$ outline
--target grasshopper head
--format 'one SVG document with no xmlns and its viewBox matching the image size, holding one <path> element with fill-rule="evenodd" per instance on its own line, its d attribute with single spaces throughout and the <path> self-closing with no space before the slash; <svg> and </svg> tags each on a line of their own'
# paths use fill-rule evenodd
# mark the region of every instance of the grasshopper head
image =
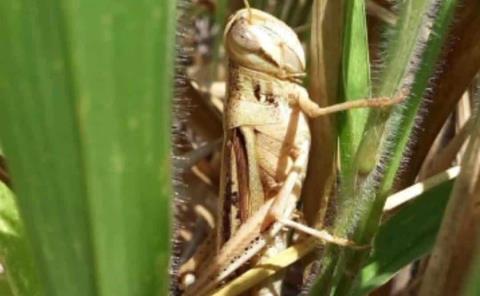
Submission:
<svg viewBox="0 0 480 296">
<path fill-rule="evenodd" d="M 256 9 L 248 8 L 238 11 L 231 17 L 225 29 L 224 35 L 225 43 L 225 47 L 230 59 L 241 66 L 251 69 L 271 74 L 277 77 L 284 79 L 289 78 L 293 79 L 297 77 L 302 76 L 305 70 L 305 54 L 302 46 L 296 34 L 290 27 L 280 20 L 271 15 Z"/>
</svg>

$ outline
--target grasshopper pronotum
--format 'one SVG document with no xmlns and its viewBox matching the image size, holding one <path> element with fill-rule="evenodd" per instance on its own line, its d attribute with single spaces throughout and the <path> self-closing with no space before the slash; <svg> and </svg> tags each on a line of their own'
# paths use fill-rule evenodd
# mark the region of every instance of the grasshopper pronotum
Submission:
<svg viewBox="0 0 480 296">
<path fill-rule="evenodd" d="M 246 1 L 247 8 L 238 11 L 229 20 L 225 28 L 224 41 L 229 60 L 227 95 L 224 111 L 224 132 L 221 185 L 216 225 L 216 236 L 209 244 L 214 253 L 194 270 L 182 269 L 180 273 L 185 277 L 196 274 L 194 283 L 187 287 L 186 295 L 202 295 L 210 292 L 240 267 L 257 255 L 262 256 L 277 252 L 286 247 L 286 240 L 281 237 L 281 228 L 288 226 L 315 236 L 324 241 L 346 246 L 353 246 L 348 240 L 333 237 L 326 232 L 312 229 L 291 220 L 299 199 L 307 165 L 311 139 L 306 116 L 315 117 L 353 108 L 390 106 L 402 100 L 403 96 L 394 99 L 386 98 L 363 99 L 322 108 L 311 100 L 305 88 L 300 85 L 300 79 L 305 74 L 305 54 L 299 39 L 291 28 L 280 20 L 269 14 L 249 7 Z"/>
</svg>

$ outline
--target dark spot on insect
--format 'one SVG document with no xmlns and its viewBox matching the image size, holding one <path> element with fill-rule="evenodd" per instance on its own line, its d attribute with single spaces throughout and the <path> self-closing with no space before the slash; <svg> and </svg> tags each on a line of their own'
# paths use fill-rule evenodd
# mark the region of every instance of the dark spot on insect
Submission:
<svg viewBox="0 0 480 296">
<path fill-rule="evenodd" d="M 275 101 L 275 96 L 272 94 L 266 94 L 266 102 L 270 104 L 272 104 L 276 106 L 277 104 L 276 99 Z"/>
<path fill-rule="evenodd" d="M 254 87 L 254 93 L 255 97 L 259 102 L 261 99 L 261 88 L 259 84 L 255 84 Z"/>
</svg>

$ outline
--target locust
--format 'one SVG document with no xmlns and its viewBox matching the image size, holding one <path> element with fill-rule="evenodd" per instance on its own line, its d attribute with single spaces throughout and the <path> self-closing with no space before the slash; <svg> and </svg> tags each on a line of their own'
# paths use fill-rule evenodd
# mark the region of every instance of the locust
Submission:
<svg viewBox="0 0 480 296">
<path fill-rule="evenodd" d="M 325 107 L 318 106 L 310 97 L 307 90 L 301 85 L 301 80 L 305 75 L 306 66 L 304 49 L 295 32 L 284 22 L 269 14 L 250 7 L 246 0 L 245 7 L 231 16 L 224 30 L 224 44 L 228 59 L 227 95 L 224 110 L 223 127 L 224 131 L 220 188 L 216 218 L 216 231 L 199 250 L 194 258 L 202 258 L 203 262 L 183 265 L 179 273 L 185 283 L 185 295 L 208 295 L 231 276 L 246 266 L 285 249 L 289 245 L 282 229 L 288 227 L 313 235 L 322 241 L 355 248 L 354 242 L 333 236 L 324 230 L 314 229 L 294 221 L 293 217 L 300 199 L 302 186 L 307 169 L 311 139 L 308 119 L 354 108 L 375 107 L 386 107 L 401 102 L 405 96 L 401 95 L 394 98 L 383 97 L 357 100 Z"/>
</svg>

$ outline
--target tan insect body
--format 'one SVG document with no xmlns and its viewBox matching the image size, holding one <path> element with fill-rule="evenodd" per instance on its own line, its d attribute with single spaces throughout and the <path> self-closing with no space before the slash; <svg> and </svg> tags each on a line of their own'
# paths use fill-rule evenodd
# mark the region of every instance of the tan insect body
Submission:
<svg viewBox="0 0 480 296">
<path fill-rule="evenodd" d="M 301 44 L 293 30 L 277 18 L 258 10 L 249 8 L 240 10 L 231 17 L 225 29 L 225 46 L 229 59 L 229 74 L 227 86 L 227 98 L 224 109 L 224 135 L 220 198 L 218 204 L 214 255 L 198 267 L 199 277 L 186 291 L 186 295 L 202 295 L 211 291 L 222 281 L 255 256 L 261 253 L 275 253 L 286 247 L 286 242 L 278 238 L 281 230 L 285 225 L 299 229 L 306 228 L 290 221 L 299 199 L 307 165 L 311 138 L 306 116 L 317 116 L 357 107 L 380 107 L 399 102 L 403 97 L 392 100 L 385 98 L 362 100 L 321 108 L 311 101 L 307 91 L 299 83 L 299 78 L 305 74 L 305 55 Z M 348 241 L 335 238 L 323 231 L 303 229 L 325 241 L 345 245 L 352 245 Z"/>
<path fill-rule="evenodd" d="M 310 142 L 310 132 L 305 116 L 298 107 L 299 96 L 309 97 L 305 89 L 296 83 L 305 72 L 305 53 L 296 35 L 287 25 L 270 15 L 255 9 L 244 9 L 237 12 L 230 20 L 225 29 L 225 46 L 230 59 L 227 100 L 224 111 L 224 140 L 221 188 L 217 224 L 217 256 L 208 265 L 197 281 L 188 291 L 203 292 L 208 291 L 271 243 L 283 227 L 282 223 L 273 223 L 279 218 L 289 218 L 295 209 L 306 169 Z M 236 147 L 236 142 L 240 142 L 242 147 Z M 238 200 L 233 200 L 232 196 L 239 196 Z"/>
</svg>

